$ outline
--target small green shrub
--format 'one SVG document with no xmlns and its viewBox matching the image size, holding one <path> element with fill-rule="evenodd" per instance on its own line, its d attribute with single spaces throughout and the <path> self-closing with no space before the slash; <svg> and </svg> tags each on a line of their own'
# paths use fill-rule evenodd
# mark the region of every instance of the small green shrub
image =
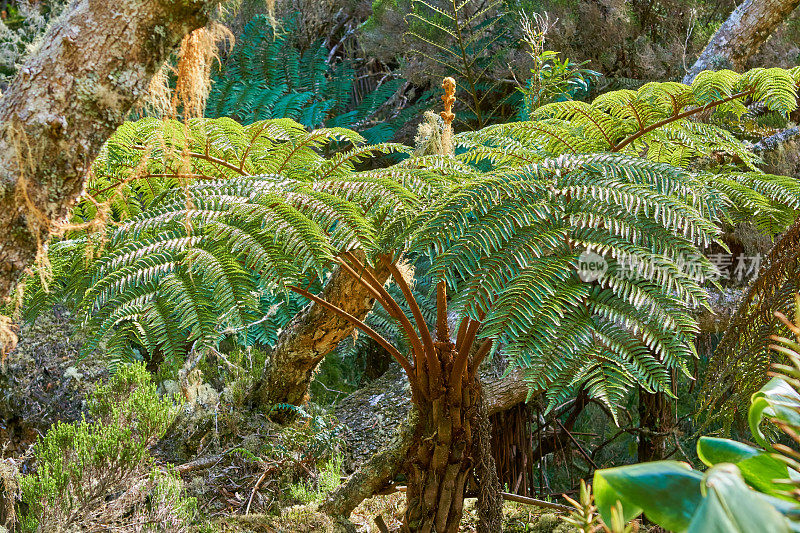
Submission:
<svg viewBox="0 0 800 533">
<path fill-rule="evenodd" d="M 197 505 L 194 499 L 184 498 L 182 482 L 177 474 L 155 466 L 148 449 L 163 436 L 177 413 L 176 405 L 169 399 L 159 397 L 149 374 L 143 365 L 122 366 L 107 384 L 99 386 L 87 403 L 88 419 L 69 424 L 59 422 L 35 445 L 36 471 L 21 478 L 22 501 L 28 507 L 20 512 L 22 531 L 107 531 L 112 524 L 124 531 L 185 531 Z"/>
<path fill-rule="evenodd" d="M 304 504 L 320 501 L 328 493 L 339 486 L 342 471 L 343 455 L 337 454 L 322 464 L 315 480 L 305 480 L 290 486 L 289 491 L 292 498 Z"/>
</svg>

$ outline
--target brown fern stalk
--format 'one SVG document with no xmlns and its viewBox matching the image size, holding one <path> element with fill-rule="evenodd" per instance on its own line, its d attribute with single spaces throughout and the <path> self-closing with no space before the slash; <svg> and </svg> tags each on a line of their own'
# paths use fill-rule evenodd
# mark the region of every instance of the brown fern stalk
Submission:
<svg viewBox="0 0 800 533">
<path fill-rule="evenodd" d="M 668 124 L 709 110 L 729 102 L 746 97 L 754 93 L 754 89 L 750 89 L 734 94 L 728 97 L 711 102 L 702 106 L 698 106 L 680 113 L 677 113 L 660 121 L 654 123 L 646 127 L 642 127 L 641 121 L 638 131 L 609 148 L 611 152 L 620 152 L 622 149 L 642 136 Z"/>
</svg>

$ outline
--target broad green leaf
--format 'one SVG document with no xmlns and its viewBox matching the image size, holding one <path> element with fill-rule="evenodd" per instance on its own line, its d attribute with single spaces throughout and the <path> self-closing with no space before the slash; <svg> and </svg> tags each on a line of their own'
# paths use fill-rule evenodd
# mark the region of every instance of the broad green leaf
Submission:
<svg viewBox="0 0 800 533">
<path fill-rule="evenodd" d="M 697 447 L 698 456 L 703 463 L 710 467 L 723 463 L 733 463 L 738 467 L 745 481 L 754 488 L 762 492 L 775 495 L 780 491 L 787 490 L 785 486 L 773 482 L 777 480 L 786 480 L 790 478 L 790 471 L 786 464 L 764 451 L 733 440 L 710 437 L 701 437 L 698 442 Z"/>
<path fill-rule="evenodd" d="M 757 443 L 765 448 L 772 448 L 761 430 L 760 425 L 765 417 L 776 418 L 793 425 L 800 426 L 800 395 L 786 381 L 779 377 L 775 377 L 751 397 L 751 405 L 748 415 L 748 420 L 752 434 Z"/>
<path fill-rule="evenodd" d="M 758 493 L 747 487 L 738 468 L 731 463 L 724 463 L 713 467 L 704 475 L 702 482 L 703 499 L 692 519 L 687 533 L 747 533 L 756 532 L 787 533 L 791 531 L 788 520 L 773 506 Z M 665 527 L 662 523 L 656 522 Z"/>
<path fill-rule="evenodd" d="M 703 474 L 693 470 L 685 463 L 674 461 L 658 461 L 595 471 L 594 479 L 594 494 L 599 513 L 606 523 L 611 523 L 611 510 L 618 500 L 622 505 L 624 518 L 626 522 L 644 512 L 648 519 L 671 531 L 686 531 L 702 500 L 701 487 Z"/>
<path fill-rule="evenodd" d="M 684 463 L 672 461 L 658 461 L 595 471 L 594 482 L 595 501 L 602 519 L 608 524 L 612 521 L 612 509 L 619 501 L 622 506 L 623 518 L 626 522 L 643 513 L 650 520 L 664 528 L 677 533 L 740 533 L 761 532 L 780 533 L 799 530 L 798 525 L 787 518 L 797 518 L 800 512 L 796 504 L 757 492 L 746 485 L 738 467 L 730 463 L 722 463 L 712 467 L 704 474 L 694 470 Z M 736 447 L 729 446 L 727 451 L 711 452 L 736 456 Z"/>
</svg>

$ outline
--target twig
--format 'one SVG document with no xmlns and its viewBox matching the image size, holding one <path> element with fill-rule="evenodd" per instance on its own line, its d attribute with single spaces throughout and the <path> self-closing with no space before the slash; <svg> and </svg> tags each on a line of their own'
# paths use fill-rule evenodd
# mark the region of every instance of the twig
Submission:
<svg viewBox="0 0 800 533">
<path fill-rule="evenodd" d="M 589 454 L 585 451 L 581 445 L 577 440 L 570 432 L 561 422 L 560 420 L 556 419 L 555 420 L 558 425 L 567 435 L 570 439 L 575 445 L 581 454 L 592 466 L 596 471 L 600 467 L 594 462 Z"/>
<path fill-rule="evenodd" d="M 528 505 L 549 508 L 556 510 L 567 512 L 573 511 L 574 509 L 568 506 L 551 502 L 504 492 L 499 492 L 505 501 L 511 501 Z M 401 492 L 407 492 L 407 486 L 394 486 L 395 490 Z"/>
<path fill-rule="evenodd" d="M 183 474 L 197 470 L 202 470 L 210 468 L 217 464 L 222 459 L 225 454 L 211 456 L 205 457 L 186 463 L 176 466 L 175 469 L 179 474 Z"/>
<path fill-rule="evenodd" d="M 270 469 L 265 469 L 265 470 L 255 484 L 250 495 L 247 506 L 246 505 L 245 515 L 248 515 L 254 496 L 265 479 Z"/>
<path fill-rule="evenodd" d="M 511 501 L 528 505 L 542 507 L 566 512 L 570 512 L 574 510 L 571 507 L 559 504 L 537 499 L 504 492 L 501 492 L 503 499 L 507 501 Z"/>
</svg>

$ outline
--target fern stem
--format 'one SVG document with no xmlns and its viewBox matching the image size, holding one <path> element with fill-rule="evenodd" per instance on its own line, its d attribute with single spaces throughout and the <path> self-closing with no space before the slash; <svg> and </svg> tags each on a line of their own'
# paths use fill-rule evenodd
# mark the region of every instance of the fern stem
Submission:
<svg viewBox="0 0 800 533">
<path fill-rule="evenodd" d="M 184 154 L 188 157 L 204 160 L 213 164 L 215 164 L 236 172 L 241 175 L 247 175 L 247 173 L 243 172 L 236 166 L 226 161 L 207 154 L 195 152 L 187 152 Z M 139 145 L 135 145 L 131 148 L 142 151 L 147 150 L 147 147 Z"/>
<path fill-rule="evenodd" d="M 471 363 L 469 368 L 471 373 L 476 372 L 482 362 L 489 353 L 493 345 L 494 341 L 493 339 L 486 339 L 481 345 L 478 349 Z"/>
<path fill-rule="evenodd" d="M 669 117 L 640 130 L 609 149 L 612 152 L 620 152 L 626 146 L 642 136 L 654 130 L 672 122 L 685 118 L 716 107 L 723 104 L 749 95 L 753 93 L 755 89 L 748 89 L 748 90 L 737 93 L 726 98 L 711 102 L 703 106 L 699 106 Z"/>
<path fill-rule="evenodd" d="M 412 390 L 417 390 L 416 380 L 413 368 L 408 360 L 387 340 L 381 335 L 362 321 L 353 316 L 337 306 L 299 287 L 292 285 L 287 285 L 288 289 L 315 302 L 356 326 L 359 329 L 376 341 L 392 355 L 407 373 L 408 378 L 412 385 Z"/>
<path fill-rule="evenodd" d="M 251 137 L 247 147 L 241 159 L 239 167 L 239 171 L 244 174 L 244 167 L 247 159 L 252 149 L 255 144 L 255 140 L 271 125 L 271 121 L 265 121 L 265 122 L 259 131 Z"/>
<path fill-rule="evenodd" d="M 472 363 L 468 365 L 470 350 L 459 351 L 454 363 L 450 381 L 451 388 L 449 393 L 452 400 L 456 400 L 461 397 L 462 383 L 465 372 L 468 379 L 472 377 L 479 367 L 481 362 L 490 351 L 493 344 L 493 339 L 486 339 L 481 345 L 476 353 Z"/>
<path fill-rule="evenodd" d="M 414 357 L 414 364 L 418 373 L 420 370 L 420 363 L 424 350 L 420 340 L 410 321 L 397 303 L 388 291 L 379 284 L 377 280 L 360 261 L 348 252 L 343 252 L 343 256 L 353 262 L 356 267 L 361 271 L 362 275 L 360 275 L 343 260 L 339 259 L 335 260 L 352 277 L 374 295 L 377 301 L 381 304 L 391 317 L 400 322 L 403 329 L 406 333 L 412 345 L 412 353 Z"/>
<path fill-rule="evenodd" d="M 210 176 L 203 174 L 168 174 L 148 174 L 127 178 L 119 181 L 114 184 L 93 193 L 89 190 L 92 196 L 102 195 L 124 184 L 142 179 L 147 180 L 150 178 L 171 178 L 178 179 L 183 178 L 205 180 L 215 180 L 219 179 L 218 177 Z M 151 184 L 151 192 L 155 193 L 155 192 Z"/>
<path fill-rule="evenodd" d="M 469 316 L 464 316 L 459 325 L 457 329 L 456 340 L 456 350 L 460 351 L 463 344 L 465 334 L 470 320 Z"/>
<path fill-rule="evenodd" d="M 478 330 L 481 324 L 479 321 L 471 320 L 467 328 L 464 338 L 463 344 L 460 350 L 468 354 L 472 349 Z"/>
<path fill-rule="evenodd" d="M 380 259 L 389 270 L 392 276 L 403 294 L 417 324 L 422 342 L 425 348 L 425 354 L 428 370 L 431 374 L 431 383 L 438 385 L 440 382 L 441 374 L 434 347 L 433 339 L 418 304 L 415 299 L 411 290 L 395 264 L 383 255 Z"/>
<path fill-rule="evenodd" d="M 446 282 L 442 280 L 437 283 L 436 292 L 437 290 L 437 337 L 440 342 L 450 342 L 450 336 L 447 318 L 447 301 Z"/>
</svg>

